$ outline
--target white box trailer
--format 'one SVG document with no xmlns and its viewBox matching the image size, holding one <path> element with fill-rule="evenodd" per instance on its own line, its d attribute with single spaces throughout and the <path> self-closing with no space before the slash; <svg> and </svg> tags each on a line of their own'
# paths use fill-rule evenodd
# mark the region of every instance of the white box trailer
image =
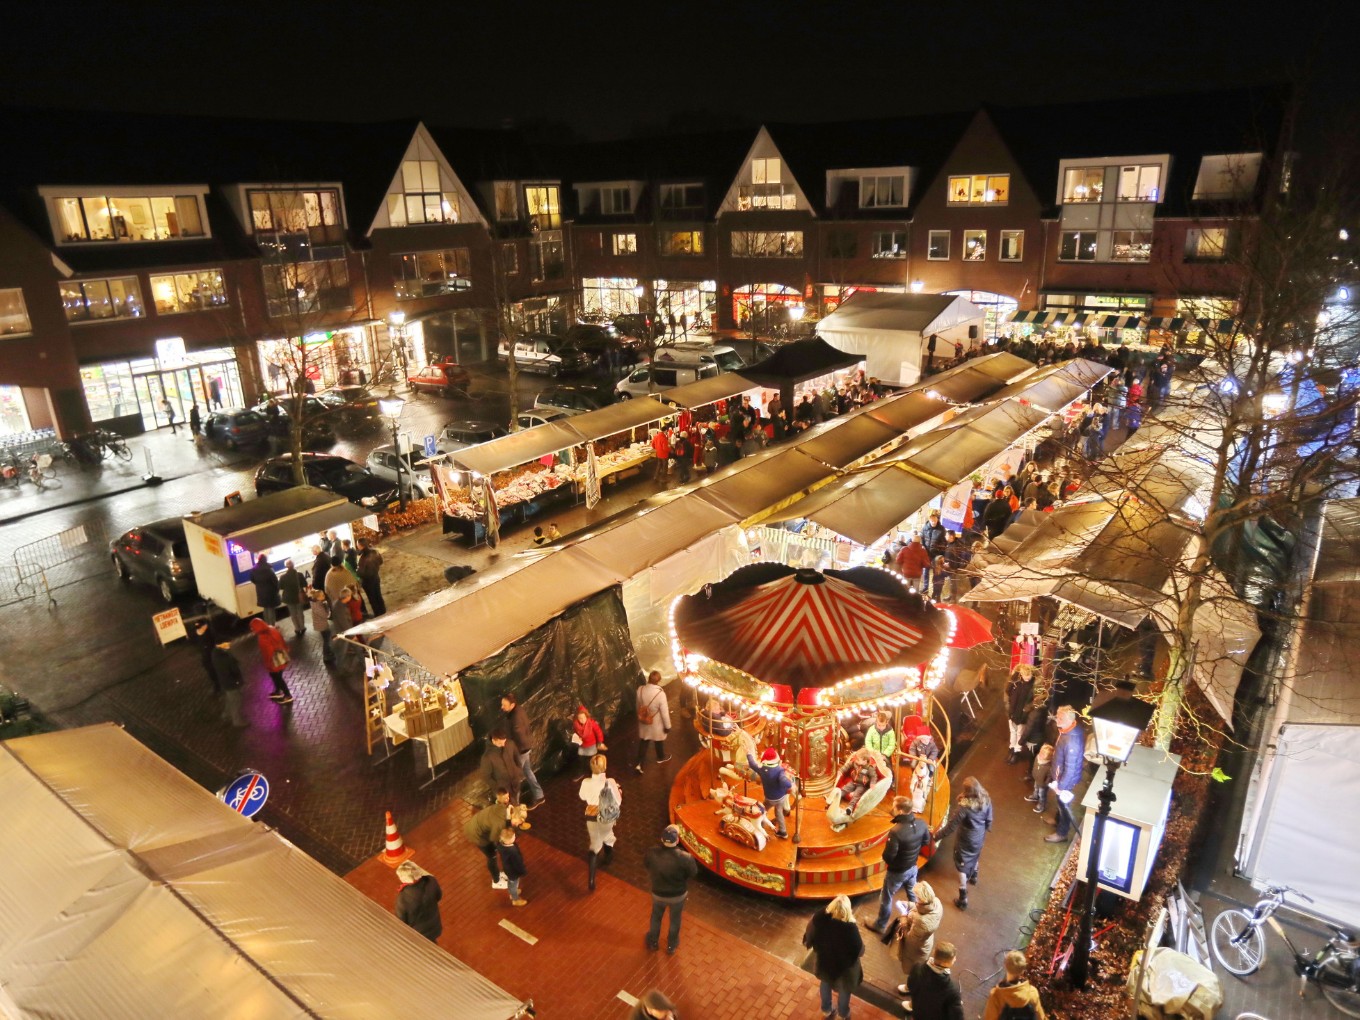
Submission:
<svg viewBox="0 0 1360 1020">
<path fill-rule="evenodd" d="M 203 598 L 244 619 L 260 611 L 249 575 L 259 554 L 264 553 L 277 573 L 285 560 L 292 559 L 296 568 L 304 571 L 313 560 L 312 548 L 323 531 L 334 531 L 338 539 L 352 539 L 352 522 L 365 516 L 367 511 L 335 493 L 309 486 L 301 486 L 213 511 L 184 517 L 185 534 L 198 591 Z"/>
</svg>

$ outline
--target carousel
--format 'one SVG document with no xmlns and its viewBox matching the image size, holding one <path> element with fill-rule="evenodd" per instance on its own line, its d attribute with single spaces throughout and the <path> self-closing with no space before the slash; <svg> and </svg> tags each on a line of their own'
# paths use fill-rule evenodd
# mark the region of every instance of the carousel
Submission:
<svg viewBox="0 0 1360 1020">
<path fill-rule="evenodd" d="M 882 886 L 883 858 L 895 796 L 911 796 L 913 809 L 933 830 L 947 821 L 949 733 L 945 713 L 936 711 L 931 693 L 943 681 L 950 650 L 972 640 L 952 609 L 929 604 L 896 573 L 874 567 L 819 571 L 763 562 L 746 566 L 698 593 L 677 598 L 671 607 L 671 641 L 677 672 L 698 696 L 695 724 L 703 748 L 682 767 L 670 792 L 670 814 L 685 846 L 703 867 L 738 885 L 770 895 L 814 899 L 867 893 Z M 853 736 L 864 719 L 878 727 L 876 740 Z M 772 796 L 787 787 L 786 798 Z"/>
</svg>

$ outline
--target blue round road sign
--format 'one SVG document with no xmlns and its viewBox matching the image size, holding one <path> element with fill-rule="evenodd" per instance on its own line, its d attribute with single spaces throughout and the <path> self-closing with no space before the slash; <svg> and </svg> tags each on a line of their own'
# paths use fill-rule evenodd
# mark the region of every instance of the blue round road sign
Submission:
<svg viewBox="0 0 1360 1020">
<path fill-rule="evenodd" d="M 263 807 L 269 794 L 269 785 L 264 776 L 257 772 L 251 771 L 242 774 L 225 787 L 218 796 L 231 808 L 246 817 L 254 817 Z"/>
</svg>

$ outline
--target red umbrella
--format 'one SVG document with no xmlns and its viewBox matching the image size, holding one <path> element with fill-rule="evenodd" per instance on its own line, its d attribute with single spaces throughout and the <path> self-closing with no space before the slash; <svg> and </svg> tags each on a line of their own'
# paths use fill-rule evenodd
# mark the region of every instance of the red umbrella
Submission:
<svg viewBox="0 0 1360 1020">
<path fill-rule="evenodd" d="M 993 640 L 992 623 L 973 609 L 955 604 L 936 603 L 936 607 L 951 615 L 953 622 L 953 631 L 948 641 L 948 647 L 966 649 Z"/>
</svg>

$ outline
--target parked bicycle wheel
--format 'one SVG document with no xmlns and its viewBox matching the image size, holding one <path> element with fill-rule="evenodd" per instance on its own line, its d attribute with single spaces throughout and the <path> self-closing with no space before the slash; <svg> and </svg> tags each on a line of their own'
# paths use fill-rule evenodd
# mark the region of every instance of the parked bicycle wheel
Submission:
<svg viewBox="0 0 1360 1020">
<path fill-rule="evenodd" d="M 109 448 L 121 461 L 130 461 L 133 455 L 127 444 L 121 439 L 110 442 Z"/>
<path fill-rule="evenodd" d="M 1332 955 L 1320 967 L 1318 977 L 1325 997 L 1337 1009 L 1350 1017 L 1360 1017 L 1360 991 L 1356 990 L 1355 982 L 1356 966 L 1353 960 L 1344 960 Z"/>
<path fill-rule="evenodd" d="M 1210 932 L 1210 945 L 1214 956 L 1229 973 L 1239 976 L 1250 975 L 1259 969 L 1265 954 L 1265 940 L 1259 926 L 1253 926 L 1250 913 L 1242 910 L 1231 909 L 1222 912 L 1215 917 Z"/>
</svg>

